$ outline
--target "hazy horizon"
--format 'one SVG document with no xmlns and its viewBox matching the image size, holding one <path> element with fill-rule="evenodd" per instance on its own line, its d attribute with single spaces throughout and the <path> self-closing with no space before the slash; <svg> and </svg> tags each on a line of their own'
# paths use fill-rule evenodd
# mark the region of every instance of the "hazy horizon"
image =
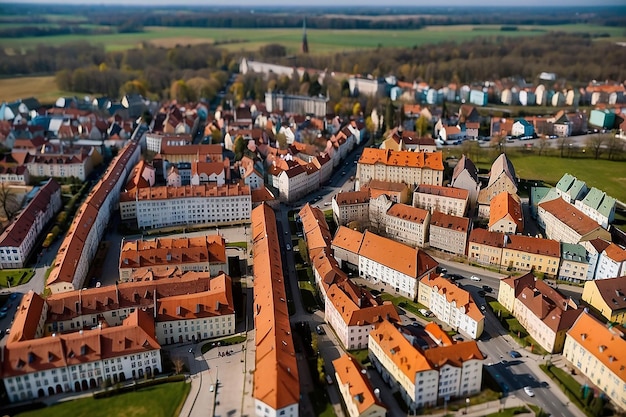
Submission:
<svg viewBox="0 0 626 417">
<path fill-rule="evenodd" d="M 174 2 L 170 0 L 135 0 L 131 3 L 127 0 L 98 0 L 91 2 L 87 2 L 79 0 L 30 0 L 10 1 L 0 0 L 0 4 L 24 4 L 22 3 L 49 5 L 76 5 L 93 6 L 106 5 L 129 6 L 175 6 L 231 7 L 243 6 L 257 8 L 282 6 L 315 8 L 324 7 L 340 7 L 353 6 L 386 8 L 395 7 L 410 7 L 414 8 L 425 7 L 456 7 L 460 6 L 465 8 L 478 7 L 518 8 L 523 7 L 543 7 L 547 8 L 562 7 L 586 7 L 590 8 L 600 6 L 625 6 L 624 0 L 598 0 L 590 4 L 588 0 L 553 0 L 549 2 L 538 0 L 527 0 L 522 4 L 517 1 L 476 0 L 468 4 L 467 0 L 448 0 L 421 2 L 418 3 L 414 0 L 391 0 L 385 3 L 378 0 L 318 0 L 314 3 L 308 4 L 294 4 L 293 0 L 273 0 L 265 1 L 243 0 L 233 0 L 216 2 L 203 0 L 181 0 Z"/>
</svg>

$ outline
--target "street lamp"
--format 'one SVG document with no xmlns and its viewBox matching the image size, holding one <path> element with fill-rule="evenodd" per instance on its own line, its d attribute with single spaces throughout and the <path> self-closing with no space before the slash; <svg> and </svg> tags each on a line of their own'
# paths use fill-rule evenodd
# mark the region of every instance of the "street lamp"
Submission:
<svg viewBox="0 0 626 417">
<path fill-rule="evenodd" d="M 467 416 L 468 412 L 468 408 L 470 403 L 470 399 L 468 398 L 467 397 L 465 401 L 466 403 L 466 408 L 465 413 Z"/>
</svg>

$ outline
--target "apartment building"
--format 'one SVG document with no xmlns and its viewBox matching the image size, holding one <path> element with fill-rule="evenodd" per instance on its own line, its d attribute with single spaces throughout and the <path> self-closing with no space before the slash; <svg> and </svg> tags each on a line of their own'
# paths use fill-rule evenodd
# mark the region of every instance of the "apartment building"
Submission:
<svg viewBox="0 0 626 417">
<path fill-rule="evenodd" d="M 23 297 L 15 317 L 11 333 L 3 350 L 2 372 L 4 385 L 10 402 L 25 401 L 58 394 L 85 391 L 99 387 L 106 380 L 116 383 L 135 378 L 157 374 L 161 372 L 160 344 L 155 340 L 154 320 L 148 313 L 138 309 L 133 312 L 117 326 L 97 326 L 93 329 L 45 336 L 41 335 L 41 317 L 45 317 L 46 302 L 38 295 L 31 291 Z"/>
<path fill-rule="evenodd" d="M 482 265 L 486 265 L 499 267 L 502 263 L 502 255 L 505 242 L 504 238 L 504 234 L 497 232 L 492 232 L 485 229 L 476 228 L 470 232 L 467 253 L 468 261 L 477 263 Z"/>
<path fill-rule="evenodd" d="M 514 168 L 511 162 L 503 152 L 493 163 L 490 171 L 488 185 L 484 188 L 480 190 L 478 197 L 478 202 L 479 206 L 489 206 L 492 199 L 499 194 L 505 191 L 511 194 L 517 194 L 518 184 Z"/>
<path fill-rule="evenodd" d="M 122 193 L 120 197 L 120 213 L 123 221 L 136 220 L 138 228 L 149 229 L 183 225 L 206 224 L 240 224 L 249 222 L 251 207 L 251 192 L 248 186 L 237 184 L 228 184 L 223 186 L 209 185 L 174 187 L 163 186 L 159 187 L 138 189 L 134 191 Z"/>
<path fill-rule="evenodd" d="M 592 311 L 612 323 L 626 324 L 626 276 L 620 277 L 586 281 L 582 295 L 582 301 L 591 307 Z"/>
<path fill-rule="evenodd" d="M 541 280 L 531 280 L 527 275 L 525 279 L 517 280 L 511 277 L 500 281 L 500 292 L 508 293 L 504 286 L 512 287 L 517 295 L 513 303 L 513 308 L 511 312 L 534 340 L 546 351 L 552 353 L 558 353 L 562 351 L 567 331 L 576 320 L 583 310 L 577 307 L 571 299 L 567 299 L 556 290 L 546 284 Z M 509 296 L 511 292 L 509 288 L 508 292 Z M 502 298 L 499 293 L 498 299 Z"/>
<path fill-rule="evenodd" d="M 377 198 L 370 200 L 370 212 L 369 216 L 371 229 L 382 235 L 391 237 L 396 241 L 400 242 L 413 247 L 424 247 L 428 240 L 428 226 L 431 216 L 429 211 L 400 203 L 392 203 L 386 196 L 382 195 Z"/>
<path fill-rule="evenodd" d="M 379 398 L 366 374 L 366 370 L 359 364 L 358 360 L 347 354 L 345 354 L 332 362 L 335 372 L 335 376 L 338 388 L 348 412 L 349 417 L 385 417 L 387 412 L 386 408 Z"/>
<path fill-rule="evenodd" d="M 581 245 L 577 244 L 561 243 L 561 259 L 558 278 L 559 280 L 568 281 L 579 283 L 587 280 L 590 263 L 587 250 Z"/>
<path fill-rule="evenodd" d="M 430 216 L 428 241 L 431 248 L 435 248 L 446 252 L 460 255 L 464 255 L 466 251 L 468 232 L 470 226 L 469 218 L 456 216 L 434 211 Z"/>
<path fill-rule="evenodd" d="M 463 217 L 467 211 L 469 198 L 469 194 L 468 190 L 460 188 L 445 187 L 436 185 L 420 184 L 413 193 L 412 206 L 427 210 L 431 212 L 435 211 L 459 217 Z"/>
<path fill-rule="evenodd" d="M 424 350 L 413 346 L 393 324 L 383 320 L 370 334 L 368 347 L 370 360 L 385 382 L 389 384 L 393 390 L 398 389 L 402 399 L 413 413 L 422 408 L 435 405 L 439 399 L 466 397 L 480 392 L 482 380 L 482 367 L 484 358 L 475 341 L 458 342 Z"/>
<path fill-rule="evenodd" d="M 430 309 L 437 318 L 465 336 L 474 339 L 478 339 L 484 330 L 484 316 L 468 291 L 462 289 L 449 280 L 435 274 L 429 274 L 420 280 L 419 284 L 418 301 L 425 306 Z"/>
<path fill-rule="evenodd" d="M 614 243 L 610 243 L 599 255 L 595 277 L 595 279 L 599 279 L 612 278 L 624 275 L 626 275 L 626 249 Z"/>
<path fill-rule="evenodd" d="M 555 187 L 557 195 L 565 201 L 570 204 L 575 204 L 575 200 L 581 200 L 588 191 L 588 188 L 584 181 L 579 180 L 575 177 L 568 173 L 565 173 L 557 183 Z"/>
<path fill-rule="evenodd" d="M 61 195 L 61 189 L 58 183 L 51 178 L 45 185 L 39 187 L 34 197 L 3 231 L 0 235 L 0 269 L 23 268 L 31 254 L 34 247 L 46 225 L 56 214 L 62 206 Z"/>
<path fill-rule="evenodd" d="M 162 145 L 171 146 L 175 146 L 192 145 L 193 141 L 190 134 L 180 134 L 176 135 L 163 133 L 151 132 L 145 134 L 146 149 L 150 152 L 157 154 L 161 153 Z"/>
<path fill-rule="evenodd" d="M 345 267 L 354 270 L 358 270 L 360 263 L 360 257 L 359 253 L 364 238 L 364 234 L 358 231 L 348 228 L 344 226 L 340 226 L 331 241 L 331 248 L 335 258 L 341 268 Z"/>
<path fill-rule="evenodd" d="M 592 187 L 582 200 L 578 200 L 574 203 L 577 208 L 594 220 L 605 229 L 608 229 L 610 223 L 614 222 L 616 203 L 616 199 L 607 195 L 606 193 L 594 187 Z"/>
<path fill-rule="evenodd" d="M 130 141 L 119 153 L 112 162 L 99 181 L 92 189 L 82 205 L 78 210 L 59 249 L 52 268 L 47 280 L 47 287 L 54 293 L 82 288 L 91 262 L 94 258 L 109 221 L 111 213 L 115 211 L 119 204 L 121 188 L 126 184 L 127 177 L 139 159 L 140 153 L 140 148 L 137 143 Z"/>
<path fill-rule="evenodd" d="M 161 146 L 160 155 L 163 161 L 168 161 L 169 164 L 188 163 L 190 164 L 196 161 L 201 162 L 224 162 L 223 153 L 223 149 L 221 144 L 188 144 L 184 145 L 165 143 L 161 142 Z"/>
<path fill-rule="evenodd" d="M 370 201 L 375 199 L 383 195 L 393 202 L 397 203 L 410 204 L 411 202 L 411 188 L 405 182 L 393 182 L 376 180 L 372 180 L 368 183 L 363 185 L 359 190 L 369 191 Z"/>
<path fill-rule="evenodd" d="M 362 227 L 367 227 L 369 224 L 369 214 L 370 198 L 368 190 L 363 190 L 357 191 L 340 192 L 333 196 L 332 203 L 333 217 L 337 225 L 344 226 L 350 223 L 355 222 Z"/>
<path fill-rule="evenodd" d="M 572 366 L 611 399 L 611 400 L 622 412 L 626 411 L 626 391 L 623 387 L 626 382 L 626 369 L 623 364 L 626 347 L 626 339 L 622 331 L 616 327 L 608 326 L 595 319 L 588 313 L 584 312 L 579 317 L 568 332 L 563 351 L 563 356 Z"/>
<path fill-rule="evenodd" d="M 139 269 L 165 267 L 177 268 L 183 271 L 191 271 L 206 272 L 213 276 L 223 273 L 228 274 L 228 260 L 226 254 L 226 244 L 224 238 L 219 235 L 207 235 L 198 237 L 142 239 L 131 241 L 122 241 L 120 253 L 119 270 L 120 283 L 131 280 L 134 273 Z"/>
<path fill-rule="evenodd" d="M 478 177 L 478 170 L 472 161 L 464 155 L 463 155 L 454 168 L 450 185 L 455 188 L 460 189 L 464 189 L 468 191 L 468 204 L 470 209 L 475 210 L 480 189 L 480 181 Z"/>
<path fill-rule="evenodd" d="M 30 176 L 42 177 L 71 178 L 76 178 L 81 181 L 85 181 L 94 168 L 102 162 L 102 158 L 95 147 L 85 148 L 81 147 L 72 153 L 68 152 L 64 153 L 58 152 L 38 153 L 34 155 L 27 154 L 23 164 L 28 170 Z"/>
<path fill-rule="evenodd" d="M 532 270 L 555 277 L 558 273 L 561 253 L 560 248 L 560 244 L 558 241 L 521 235 L 511 235 L 504 236 L 504 245 L 500 267 L 507 270 L 528 271 Z"/>
<path fill-rule="evenodd" d="M 563 198 L 548 201 L 542 202 L 538 205 L 538 223 L 544 229 L 547 238 L 563 242 L 575 244 L 580 243 L 590 251 L 589 241 L 596 238 L 600 238 L 611 242 L 611 237 L 608 231 L 604 229 L 594 220 L 589 217 L 573 205 L 567 203 Z"/>
<path fill-rule="evenodd" d="M 421 152 L 399 151 L 371 148 L 364 148 L 357 165 L 356 190 L 373 180 L 396 182 L 404 182 L 413 186 L 420 184 L 443 185 L 443 169 L 442 152 Z"/>
<path fill-rule="evenodd" d="M 253 377 L 253 395 L 255 402 L 255 415 L 261 417 L 271 417 L 278 416 L 295 417 L 299 416 L 300 384 L 295 349 L 291 332 L 284 279 L 275 214 L 269 206 L 262 204 L 252 210 L 251 219 L 254 265 L 254 326 L 256 331 L 255 344 L 255 371 Z"/>
</svg>

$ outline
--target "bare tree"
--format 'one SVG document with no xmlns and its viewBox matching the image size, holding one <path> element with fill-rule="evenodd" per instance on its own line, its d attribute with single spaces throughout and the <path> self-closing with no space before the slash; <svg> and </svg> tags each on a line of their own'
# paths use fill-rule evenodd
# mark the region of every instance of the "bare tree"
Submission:
<svg viewBox="0 0 626 417">
<path fill-rule="evenodd" d="M 606 141 L 606 135 L 594 134 L 587 139 L 586 144 L 594 153 L 594 157 L 597 161 L 602 152 L 602 148 Z"/>
<path fill-rule="evenodd" d="M 179 357 L 175 357 L 173 358 L 172 359 L 172 364 L 174 368 L 174 370 L 177 375 L 181 373 L 183 370 L 185 365 L 183 359 Z"/>
<path fill-rule="evenodd" d="M 7 220 L 12 220 L 19 210 L 19 204 L 16 196 L 10 186 L 9 186 L 4 183 L 0 184 L 0 203 L 4 212 L 5 216 Z"/>
<path fill-rule="evenodd" d="M 550 143 L 546 137 L 544 136 L 540 138 L 537 144 L 538 149 L 539 151 L 539 155 L 541 156 L 544 150 L 545 150 L 550 147 Z"/>
<path fill-rule="evenodd" d="M 564 150 L 567 146 L 569 139 L 568 137 L 559 137 L 557 141 L 557 145 L 560 151 L 560 157 L 563 158 Z"/>
<path fill-rule="evenodd" d="M 607 143 L 608 159 L 611 160 L 619 158 L 619 157 L 624 150 L 624 142 L 619 138 L 612 134 L 607 138 Z"/>
</svg>

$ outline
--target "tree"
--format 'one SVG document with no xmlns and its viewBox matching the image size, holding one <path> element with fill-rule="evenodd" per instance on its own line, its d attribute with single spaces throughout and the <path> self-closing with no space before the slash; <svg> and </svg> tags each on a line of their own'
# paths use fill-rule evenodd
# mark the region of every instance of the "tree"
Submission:
<svg viewBox="0 0 626 417">
<path fill-rule="evenodd" d="M 238 136 L 237 136 L 234 142 L 234 146 L 235 160 L 240 160 L 243 156 L 244 151 L 246 147 L 246 144 L 244 138 L 240 135 Z"/>
<path fill-rule="evenodd" d="M 175 374 L 179 374 L 183 371 L 184 367 L 184 362 L 182 358 L 178 357 L 174 357 L 173 359 L 172 357 L 172 366 L 173 364 Z"/>
<path fill-rule="evenodd" d="M 594 134 L 587 139 L 586 144 L 593 151 L 594 157 L 597 161 L 602 152 L 602 148 L 606 141 L 606 135 Z"/>
<path fill-rule="evenodd" d="M 275 135 L 275 139 L 278 145 L 279 149 L 286 149 L 287 147 L 287 142 L 285 134 L 280 132 Z"/>
<path fill-rule="evenodd" d="M 608 159 L 611 160 L 619 158 L 624 149 L 624 142 L 619 138 L 612 134 L 608 136 L 607 143 Z"/>
<path fill-rule="evenodd" d="M 567 146 L 568 142 L 568 138 L 566 137 L 559 137 L 557 141 L 557 145 L 560 151 L 560 157 L 563 158 L 564 150 Z"/>
<path fill-rule="evenodd" d="M 282 57 L 286 56 L 286 48 L 280 44 L 273 43 L 260 47 L 259 51 L 260 55 L 264 58 L 269 58 Z"/>
<path fill-rule="evenodd" d="M 416 125 L 416 129 L 419 136 L 419 137 L 423 137 L 427 132 L 429 127 L 429 121 L 424 116 L 420 116 L 417 120 Z"/>
<path fill-rule="evenodd" d="M 0 203 L 4 212 L 4 214 L 7 220 L 12 220 L 19 210 L 19 206 L 16 195 L 14 193 L 11 187 L 2 182 L 0 189 Z"/>
<path fill-rule="evenodd" d="M 544 136 L 542 136 L 539 140 L 537 144 L 538 149 L 539 151 L 539 155 L 541 156 L 544 150 L 550 147 L 550 143 L 546 137 Z"/>
</svg>

